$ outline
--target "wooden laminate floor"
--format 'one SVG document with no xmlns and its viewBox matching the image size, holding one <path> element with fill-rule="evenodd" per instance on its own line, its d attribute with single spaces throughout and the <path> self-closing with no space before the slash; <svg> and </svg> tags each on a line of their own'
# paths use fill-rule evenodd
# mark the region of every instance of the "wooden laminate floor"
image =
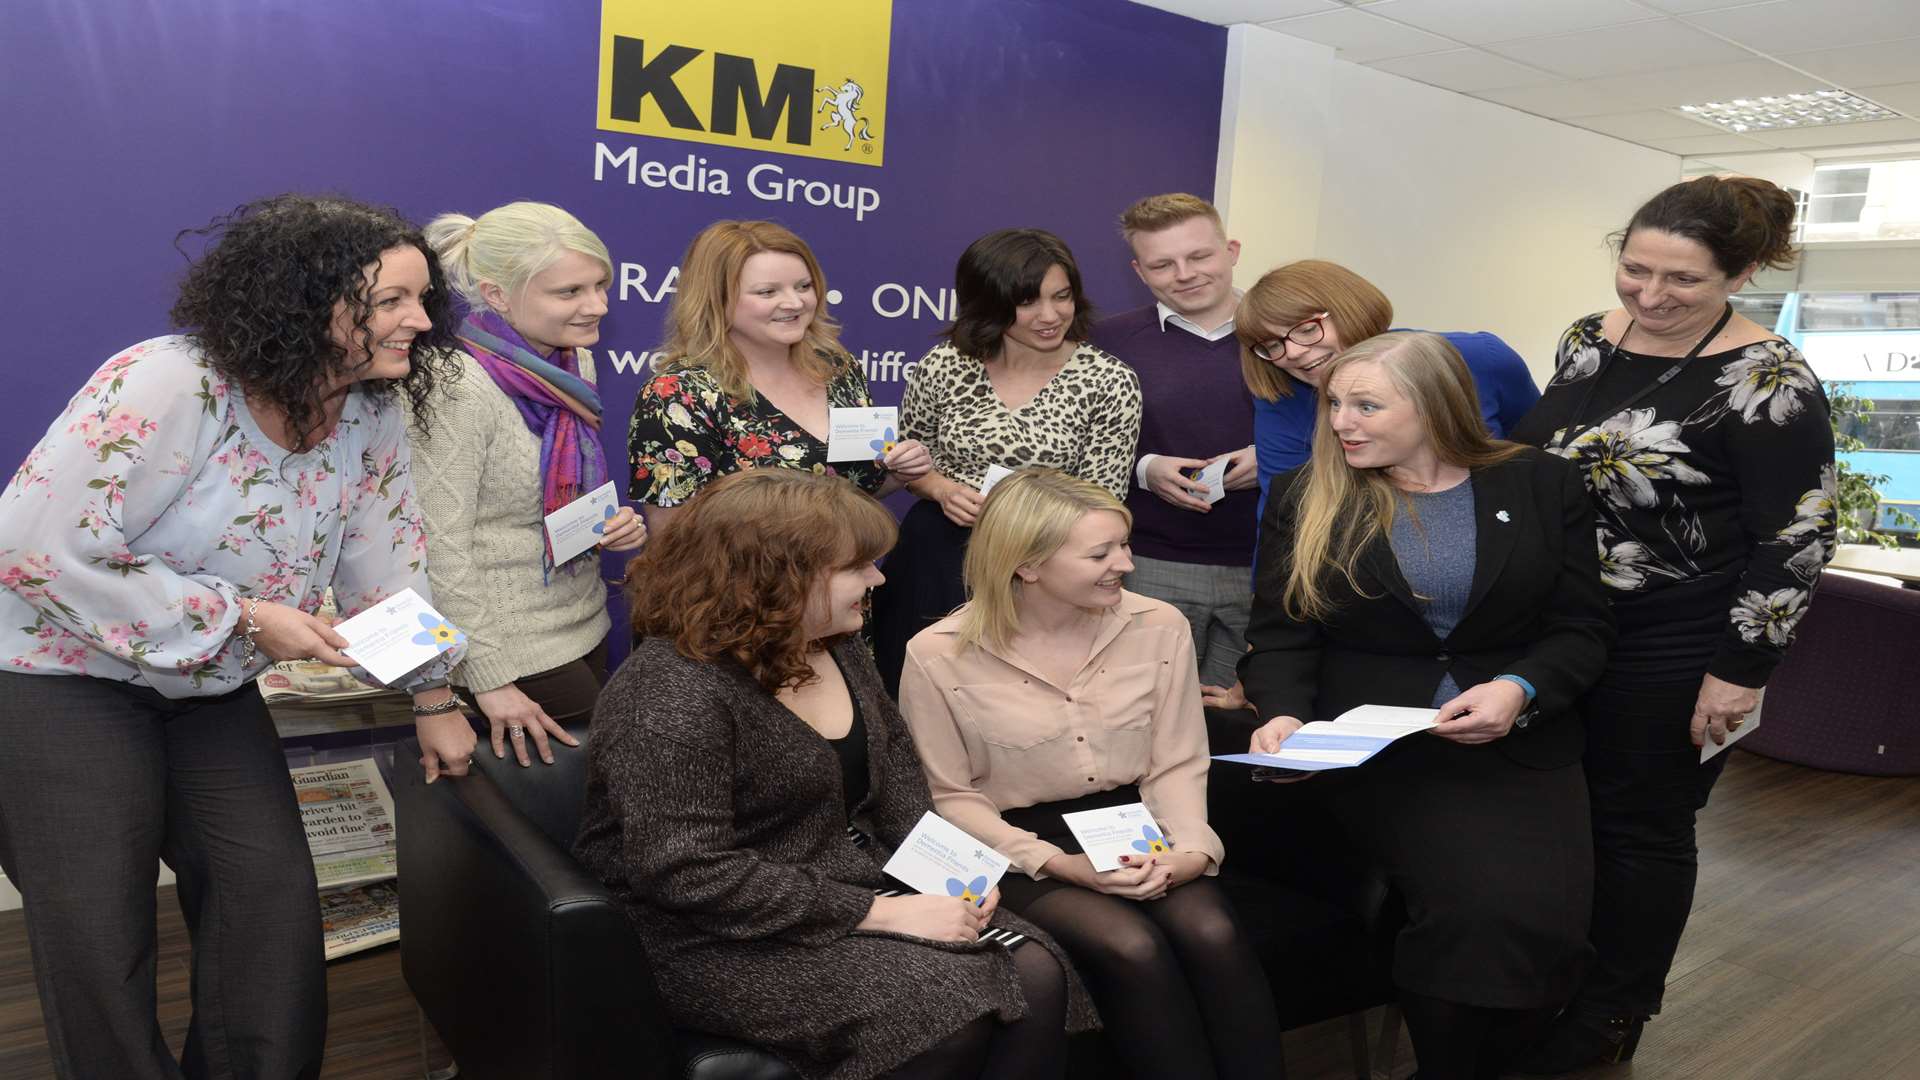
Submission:
<svg viewBox="0 0 1920 1080">
<path fill-rule="evenodd" d="M 1702 872 L 1693 916 L 1673 969 L 1664 1014 L 1648 1028 L 1634 1063 L 1577 1073 L 1578 1080 L 1920 1080 L 1920 780 L 1855 777 L 1800 768 L 1737 752 L 1701 821 Z M 330 1017 L 327 1080 L 398 1080 L 421 1075 L 416 1011 L 399 973 L 398 949 L 389 948 L 339 961 L 329 966 Z M 0 912 L 0 1080 L 51 1078 L 21 915 Z M 176 1048 L 187 1026 L 187 943 L 169 888 L 162 904 L 159 996 L 161 1025 Z M 1342 1080 L 1353 1075 L 1346 1024 L 1336 1021 L 1288 1033 L 1286 1050 L 1291 1080 Z M 1404 1032 L 1392 1075 L 1402 1080 L 1415 1068 Z"/>
</svg>

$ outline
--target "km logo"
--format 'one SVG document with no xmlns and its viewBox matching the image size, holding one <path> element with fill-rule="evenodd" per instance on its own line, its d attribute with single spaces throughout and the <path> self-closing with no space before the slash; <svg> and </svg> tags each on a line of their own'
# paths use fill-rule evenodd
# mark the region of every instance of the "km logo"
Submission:
<svg viewBox="0 0 1920 1080">
<path fill-rule="evenodd" d="M 665 6 L 621 0 L 603 0 L 601 75 L 598 126 L 609 130 L 878 165 L 884 130 L 891 4 L 876 0 L 813 0 L 821 17 L 799 24 L 778 14 L 769 0 L 733 0 L 723 18 L 702 5 Z M 739 9 L 768 7 L 765 20 Z M 837 128 L 838 136 L 815 136 Z"/>
</svg>

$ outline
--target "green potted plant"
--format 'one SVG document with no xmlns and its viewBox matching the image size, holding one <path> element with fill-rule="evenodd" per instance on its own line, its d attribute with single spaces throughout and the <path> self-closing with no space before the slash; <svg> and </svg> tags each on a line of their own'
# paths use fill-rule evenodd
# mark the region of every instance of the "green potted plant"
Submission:
<svg viewBox="0 0 1920 1080">
<path fill-rule="evenodd" d="M 1878 530 L 1883 518 L 1879 488 L 1889 480 L 1887 476 L 1857 469 L 1839 455 L 1867 448 L 1861 439 L 1851 434 L 1856 421 L 1872 415 L 1873 401 L 1851 394 L 1849 383 L 1834 383 L 1827 386 L 1836 455 L 1836 520 L 1839 542 L 1843 544 L 1873 543 L 1889 550 L 1898 547 L 1898 536 Z M 1920 527 L 1920 520 L 1895 507 L 1886 507 L 1886 518 L 1895 524 L 1908 528 Z"/>
</svg>

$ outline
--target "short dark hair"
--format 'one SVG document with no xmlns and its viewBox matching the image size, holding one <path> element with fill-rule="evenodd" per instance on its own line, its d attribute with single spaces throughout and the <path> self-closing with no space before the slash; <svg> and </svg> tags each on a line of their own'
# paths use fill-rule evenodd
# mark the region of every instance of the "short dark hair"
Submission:
<svg viewBox="0 0 1920 1080">
<path fill-rule="evenodd" d="M 413 246 L 426 258 L 430 286 L 421 300 L 433 328 L 413 337 L 409 373 L 403 380 L 369 382 L 375 394 L 390 394 L 396 381 L 414 409 L 416 427 L 425 432 L 429 397 L 437 376 L 445 378 L 455 370 L 446 355 L 455 342 L 449 289 L 438 260 L 419 229 L 395 212 L 342 197 L 284 194 L 240 206 L 203 228 L 184 230 L 175 237 L 177 249 L 188 235 L 212 241 L 197 261 L 191 260 L 170 315 L 175 326 L 185 331 L 215 371 L 283 411 L 290 429 L 306 441 L 318 432 L 330 378 L 350 370 L 349 353 L 333 340 L 334 304 L 344 304 L 355 339 L 366 343 L 371 308 L 364 269 L 393 247 Z"/>
<path fill-rule="evenodd" d="M 1796 256 L 1792 240 L 1796 206 L 1792 195 L 1767 180 L 1753 177 L 1722 177 L 1710 175 L 1672 185 L 1649 200 L 1613 238 L 1616 248 L 1622 248 L 1634 230 L 1646 227 L 1691 239 L 1709 250 L 1718 269 L 1731 278 L 1756 265 L 1781 269 L 1791 266 Z"/>
<path fill-rule="evenodd" d="M 962 254 L 955 269 L 956 319 L 945 333 L 960 353 L 983 360 L 998 353 L 1004 332 L 1015 323 L 1017 307 L 1038 297 L 1043 279 L 1050 268 L 1059 264 L 1067 275 L 1075 308 L 1074 317 L 1064 336 L 1069 341 L 1086 341 L 1092 322 L 1092 305 L 1086 296 L 1076 261 L 1067 245 L 1058 236 L 1041 229 L 1002 229 L 978 238 Z"/>
</svg>

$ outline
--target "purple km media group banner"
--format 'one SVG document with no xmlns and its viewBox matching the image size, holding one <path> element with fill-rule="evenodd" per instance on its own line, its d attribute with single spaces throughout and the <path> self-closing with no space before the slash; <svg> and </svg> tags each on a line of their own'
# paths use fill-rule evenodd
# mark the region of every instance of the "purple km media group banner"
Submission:
<svg viewBox="0 0 1920 1080">
<path fill-rule="evenodd" d="M 1115 0 L 332 0 L 16 0 L 0 33 L 0 85 L 5 92 L 4 294 L 12 324 L 0 459 L 16 464 L 92 369 L 122 347 L 168 330 L 166 317 L 182 263 L 172 237 L 248 200 L 287 190 L 334 191 L 397 207 L 419 222 L 446 210 L 478 213 L 512 199 L 533 198 L 567 207 L 604 237 L 618 267 L 598 355 L 610 455 L 624 461 L 624 430 L 690 237 L 715 218 L 772 218 L 798 231 L 819 254 L 847 347 L 864 361 L 879 403 L 897 401 L 904 369 L 933 343 L 951 311 L 952 264 L 967 242 L 996 227 L 1035 226 L 1058 231 L 1076 251 L 1096 306 L 1110 313 L 1148 302 L 1112 224 L 1123 205 L 1153 191 L 1212 192 L 1225 48 L 1225 30 Z"/>
</svg>

